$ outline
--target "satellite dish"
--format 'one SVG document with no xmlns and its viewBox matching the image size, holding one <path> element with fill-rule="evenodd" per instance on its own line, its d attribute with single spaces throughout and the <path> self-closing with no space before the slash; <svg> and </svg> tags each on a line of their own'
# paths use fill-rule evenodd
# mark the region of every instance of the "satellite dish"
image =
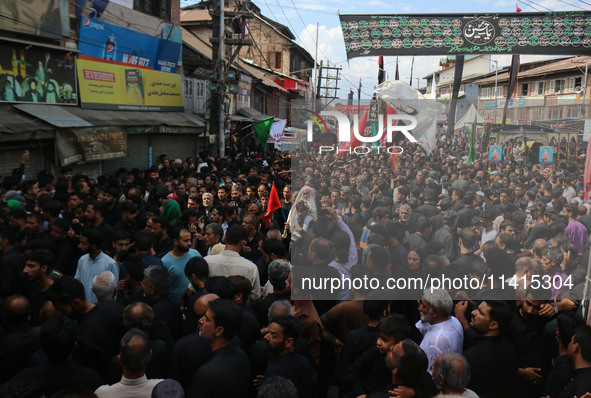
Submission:
<svg viewBox="0 0 591 398">
<path fill-rule="evenodd" d="M 583 91 L 582 87 L 578 86 L 574 88 L 574 92 L 577 93 L 581 93 Z"/>
</svg>

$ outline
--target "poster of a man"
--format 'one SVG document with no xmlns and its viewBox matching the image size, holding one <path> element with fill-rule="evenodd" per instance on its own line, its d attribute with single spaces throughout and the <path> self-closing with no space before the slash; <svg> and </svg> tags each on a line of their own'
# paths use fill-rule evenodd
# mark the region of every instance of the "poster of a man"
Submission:
<svg viewBox="0 0 591 398">
<path fill-rule="evenodd" d="M 501 147 L 494 145 L 496 146 L 491 146 L 489 150 L 489 161 L 492 162 L 502 162 L 502 160 L 503 156 Z"/>
<path fill-rule="evenodd" d="M 540 148 L 539 157 L 539 162 L 545 164 L 552 163 L 554 160 L 554 152 L 552 148 L 548 146 L 544 146 Z"/>
</svg>

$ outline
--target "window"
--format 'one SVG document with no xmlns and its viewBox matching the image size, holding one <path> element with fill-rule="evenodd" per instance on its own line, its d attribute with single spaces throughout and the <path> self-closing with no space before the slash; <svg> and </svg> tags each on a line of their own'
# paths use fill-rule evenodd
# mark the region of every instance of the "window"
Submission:
<svg viewBox="0 0 591 398">
<path fill-rule="evenodd" d="M 270 52 L 269 55 L 269 65 L 270 65 L 272 69 L 281 69 L 282 67 L 282 53 L 280 52 Z"/>
<path fill-rule="evenodd" d="M 482 99 L 486 99 L 490 98 L 490 88 L 486 87 L 488 88 L 482 88 L 480 94 L 480 98 Z"/>
<path fill-rule="evenodd" d="M 544 108 L 540 107 L 541 108 L 533 108 L 532 111 L 531 116 L 532 114 L 532 120 L 543 120 L 544 118 Z"/>
<path fill-rule="evenodd" d="M 134 0 L 134 9 L 141 12 L 157 17 L 161 19 L 170 21 L 171 17 L 171 0 Z"/>
<path fill-rule="evenodd" d="M 498 85 L 497 90 L 496 98 L 500 98 L 504 97 L 504 88 L 503 86 L 499 86 Z"/>
<path fill-rule="evenodd" d="M 566 110 L 566 116 L 564 117 L 571 118 L 579 118 L 580 114 L 579 110 L 579 106 L 569 106 Z"/>
<path fill-rule="evenodd" d="M 552 80 L 550 83 L 550 94 L 559 94 L 564 90 L 563 81 L 562 79 L 555 79 L 557 80 Z"/>
<path fill-rule="evenodd" d="M 562 119 L 562 107 L 552 107 L 554 108 L 550 108 L 550 119 Z"/>
<path fill-rule="evenodd" d="M 522 84 L 521 89 L 521 96 L 527 96 L 529 94 L 529 90 L 530 84 Z"/>
<path fill-rule="evenodd" d="M 537 95 L 544 95 L 546 91 L 546 82 L 536 82 L 535 85 L 536 86 L 535 93 Z"/>
<path fill-rule="evenodd" d="M 583 79 L 580 75 L 579 77 L 571 77 L 569 80 L 569 91 L 571 92 L 575 92 L 581 90 L 582 90 L 582 83 Z"/>
</svg>

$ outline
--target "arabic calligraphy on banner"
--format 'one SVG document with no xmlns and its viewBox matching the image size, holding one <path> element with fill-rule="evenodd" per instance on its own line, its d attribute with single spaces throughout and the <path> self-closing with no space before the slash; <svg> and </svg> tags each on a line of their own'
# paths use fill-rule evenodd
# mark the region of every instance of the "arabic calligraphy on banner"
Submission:
<svg viewBox="0 0 591 398">
<path fill-rule="evenodd" d="M 82 108 L 95 109 L 166 111 L 183 111 L 183 101 L 181 79 L 181 75 L 122 65 L 92 61 L 80 57 L 77 62 L 77 67 L 81 101 Z"/>
<path fill-rule="evenodd" d="M 339 15 L 348 59 L 365 56 L 475 54 L 498 54 L 585 55 L 591 51 L 591 11 L 574 11 L 570 12 L 475 14 L 450 14 L 370 15 Z"/>
</svg>

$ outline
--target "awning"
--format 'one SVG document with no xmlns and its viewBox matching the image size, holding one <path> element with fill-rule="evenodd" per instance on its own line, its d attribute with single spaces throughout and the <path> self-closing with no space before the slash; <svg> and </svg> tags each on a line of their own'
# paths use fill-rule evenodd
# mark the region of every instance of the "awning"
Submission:
<svg viewBox="0 0 591 398">
<path fill-rule="evenodd" d="M 263 114 L 255 109 L 250 107 L 243 107 L 238 110 L 237 113 L 246 117 L 252 120 L 252 121 L 256 121 L 265 119 L 271 117 L 271 116 Z"/>
<path fill-rule="evenodd" d="M 239 59 L 238 64 L 240 69 L 244 70 L 247 73 L 256 79 L 261 80 L 262 84 L 268 87 L 276 89 L 283 92 L 289 92 L 287 90 L 273 80 L 277 76 L 272 73 L 266 72 L 248 63 L 241 59 Z"/>
<path fill-rule="evenodd" d="M 156 133 L 163 128 L 185 128 L 189 130 L 201 129 L 205 127 L 205 121 L 196 115 L 185 112 L 163 112 L 141 111 L 117 111 L 84 109 L 73 106 L 67 106 L 36 104 L 18 104 L 13 106 L 18 109 L 45 121 L 54 126 L 64 128 L 97 127 L 117 126 L 134 127 L 144 126 L 149 127 Z"/>
<path fill-rule="evenodd" d="M 13 105 L 7 104 L 2 104 L 0 107 L 0 133 L 4 133 L 13 134 L 27 132 L 50 131 L 54 131 L 55 127 L 37 118 L 33 118 L 14 109 Z"/>
</svg>

